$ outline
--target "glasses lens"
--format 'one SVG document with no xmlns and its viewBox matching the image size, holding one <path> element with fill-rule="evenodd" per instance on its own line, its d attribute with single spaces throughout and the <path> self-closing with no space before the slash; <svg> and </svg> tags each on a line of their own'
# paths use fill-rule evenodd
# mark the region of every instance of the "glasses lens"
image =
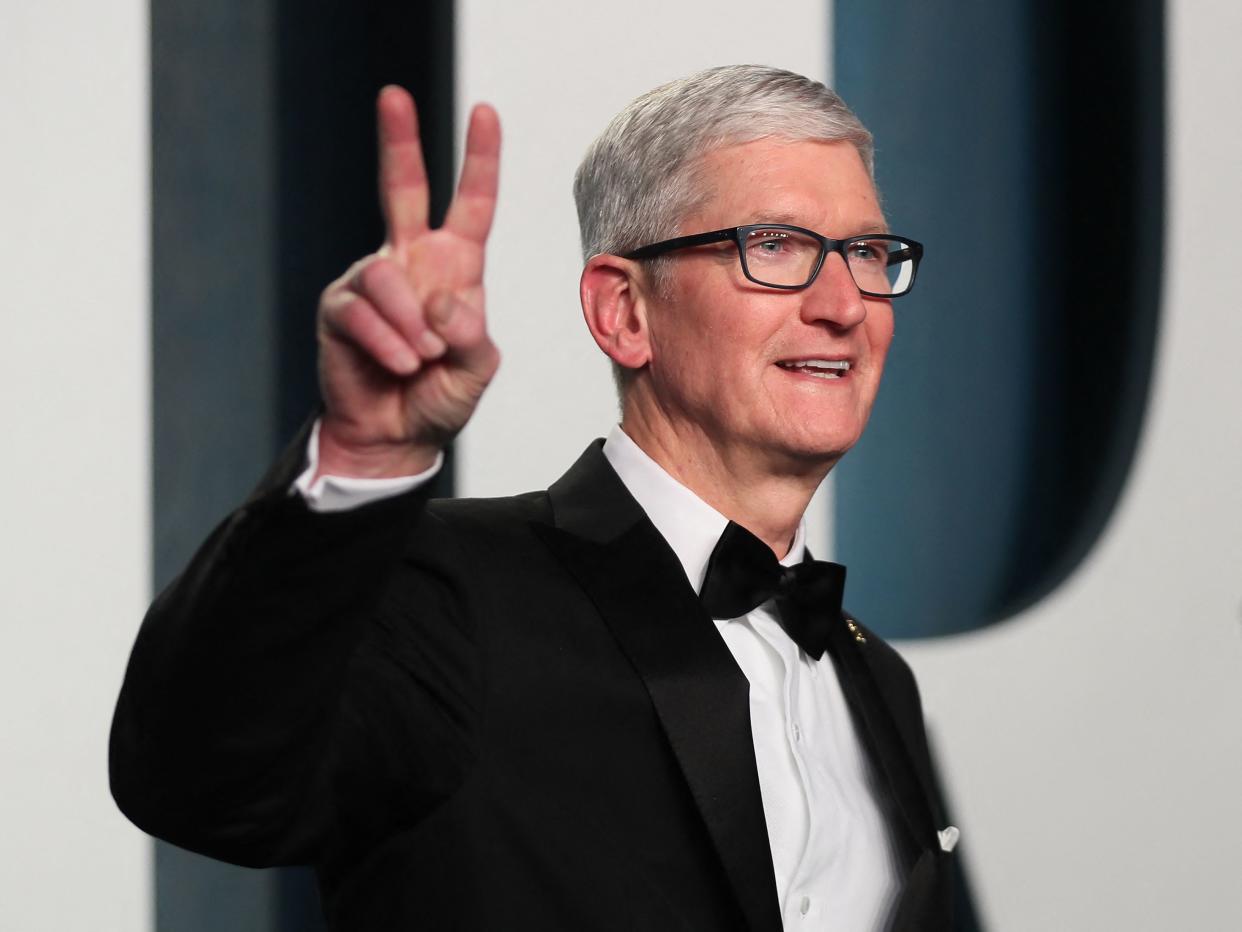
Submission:
<svg viewBox="0 0 1242 932">
<path fill-rule="evenodd" d="M 849 267 L 855 281 L 860 290 L 881 296 L 897 296 L 905 293 L 912 285 L 916 265 L 914 250 L 908 242 L 890 237 L 865 237 L 850 240 L 846 246 Z"/>
<path fill-rule="evenodd" d="M 747 273 L 755 280 L 764 284 L 776 286 L 800 286 L 806 284 L 814 270 L 819 259 L 821 246 L 818 240 L 801 232 L 789 229 L 756 227 L 749 231 L 745 239 L 742 254 Z"/>
</svg>

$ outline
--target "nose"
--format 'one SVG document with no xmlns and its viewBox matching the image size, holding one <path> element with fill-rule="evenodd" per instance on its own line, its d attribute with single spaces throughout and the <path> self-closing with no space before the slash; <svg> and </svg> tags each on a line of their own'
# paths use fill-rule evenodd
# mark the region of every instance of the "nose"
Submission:
<svg viewBox="0 0 1242 932">
<path fill-rule="evenodd" d="M 807 323 L 823 320 L 840 329 L 850 329 L 865 321 L 867 310 L 866 305 L 843 258 L 836 252 L 827 255 L 817 277 L 802 293 L 801 315 Z"/>
</svg>

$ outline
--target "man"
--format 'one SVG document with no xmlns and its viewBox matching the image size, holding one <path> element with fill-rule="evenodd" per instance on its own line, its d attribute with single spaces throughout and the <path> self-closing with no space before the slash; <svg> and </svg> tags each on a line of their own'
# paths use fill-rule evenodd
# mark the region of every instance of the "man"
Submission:
<svg viewBox="0 0 1242 932">
<path fill-rule="evenodd" d="M 893 329 L 892 300 L 910 287 L 922 247 L 887 232 L 870 174 L 870 136 L 834 94 L 813 81 L 773 69 L 735 66 L 701 73 L 638 98 L 587 153 L 575 184 L 587 260 L 580 287 L 586 326 L 616 367 L 623 421 L 548 491 L 499 500 L 427 502 L 423 489 L 445 446 L 470 418 L 499 362 L 483 318 L 482 260 L 497 193 L 499 125 L 489 107 L 473 110 L 459 190 L 441 229 L 428 229 L 426 188 L 412 100 L 398 88 L 378 98 L 386 244 L 324 291 L 318 321 L 324 413 L 153 605 L 136 644 L 112 733 L 113 793 L 134 822 L 174 843 L 243 865 L 315 864 L 333 929 L 947 929 L 949 844 L 933 796 L 917 691 L 907 667 L 885 644 L 840 610 L 843 569 L 804 561 L 802 514 L 823 476 L 858 439 L 872 407 Z"/>
</svg>

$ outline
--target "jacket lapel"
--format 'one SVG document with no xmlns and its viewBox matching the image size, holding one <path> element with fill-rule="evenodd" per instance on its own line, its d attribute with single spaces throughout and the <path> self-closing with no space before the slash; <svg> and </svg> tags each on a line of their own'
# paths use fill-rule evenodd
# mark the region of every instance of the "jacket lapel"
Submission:
<svg viewBox="0 0 1242 932">
<path fill-rule="evenodd" d="M 904 721 L 893 711 L 899 707 L 885 696 L 883 668 L 875 654 L 879 650 L 892 650 L 875 644 L 863 637 L 861 628 L 851 628 L 852 620 L 843 615 L 841 624 L 833 626 L 831 648 L 843 691 L 862 726 L 863 740 L 887 785 L 912 842 L 920 854 L 932 847 L 936 839 L 936 832 L 928 774 L 916 762 L 918 743 L 913 741 L 912 733 L 915 728 L 920 735 L 923 723 Z"/>
<path fill-rule="evenodd" d="M 695 596 L 676 557 L 612 470 L 597 441 L 550 491 L 555 525 L 539 528 L 541 536 L 590 597 L 645 685 L 750 929 L 760 932 L 780 932 L 781 919 L 750 729 L 749 684 Z"/>
</svg>

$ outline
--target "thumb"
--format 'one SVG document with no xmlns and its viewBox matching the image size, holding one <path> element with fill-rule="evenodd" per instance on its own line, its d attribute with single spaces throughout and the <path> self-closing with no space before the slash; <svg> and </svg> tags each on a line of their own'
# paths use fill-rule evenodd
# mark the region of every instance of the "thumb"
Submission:
<svg viewBox="0 0 1242 932">
<path fill-rule="evenodd" d="M 485 317 L 482 307 L 464 299 L 458 293 L 443 291 L 432 295 L 428 300 L 425 313 L 428 325 L 447 345 L 447 354 L 459 365 L 485 380 L 489 380 L 499 364 L 499 354 L 487 331 Z"/>
</svg>

